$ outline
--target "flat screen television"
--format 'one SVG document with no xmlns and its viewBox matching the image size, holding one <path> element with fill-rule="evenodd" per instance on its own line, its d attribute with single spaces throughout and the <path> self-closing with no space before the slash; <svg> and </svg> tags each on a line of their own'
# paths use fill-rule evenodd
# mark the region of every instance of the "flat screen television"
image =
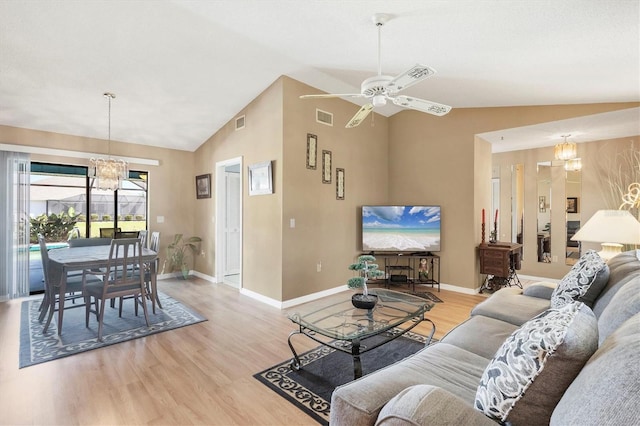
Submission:
<svg viewBox="0 0 640 426">
<path fill-rule="evenodd" d="M 406 205 L 402 206 L 362 206 L 362 248 L 364 252 L 414 252 L 418 253 L 440 251 L 441 247 L 441 211 L 440 206 L 423 206 Z"/>
</svg>

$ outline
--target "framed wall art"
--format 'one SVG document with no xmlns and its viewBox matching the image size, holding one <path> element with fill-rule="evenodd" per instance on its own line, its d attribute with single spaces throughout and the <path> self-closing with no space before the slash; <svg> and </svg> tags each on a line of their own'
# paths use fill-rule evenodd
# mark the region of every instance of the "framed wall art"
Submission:
<svg viewBox="0 0 640 426">
<path fill-rule="evenodd" d="M 344 200 L 345 198 L 345 170 L 342 168 L 336 168 L 336 199 L 339 200 Z"/>
<path fill-rule="evenodd" d="M 576 197 L 568 197 L 566 200 L 566 212 L 569 213 L 578 213 L 578 198 Z"/>
<path fill-rule="evenodd" d="M 202 174 L 204 175 L 199 175 L 195 177 L 196 183 L 196 191 L 197 199 L 211 198 L 211 174 Z"/>
<path fill-rule="evenodd" d="M 322 183 L 330 184 L 332 181 L 332 155 L 331 151 L 323 150 L 322 153 Z"/>
<path fill-rule="evenodd" d="M 248 166 L 249 182 L 249 196 L 258 195 L 273 194 L 272 179 L 272 161 L 265 161 Z"/>
<path fill-rule="evenodd" d="M 314 170 L 317 168 L 317 136 L 312 134 L 307 134 L 307 140 L 306 163 L 306 168 Z"/>
</svg>

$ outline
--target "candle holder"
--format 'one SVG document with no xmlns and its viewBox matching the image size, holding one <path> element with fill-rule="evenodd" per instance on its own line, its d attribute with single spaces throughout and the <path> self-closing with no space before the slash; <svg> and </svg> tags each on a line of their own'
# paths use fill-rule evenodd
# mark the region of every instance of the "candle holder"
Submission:
<svg viewBox="0 0 640 426">
<path fill-rule="evenodd" d="M 485 243 L 485 224 L 484 221 L 481 225 L 481 243 Z"/>
<path fill-rule="evenodd" d="M 494 229 L 492 232 L 491 230 L 489 242 L 492 243 L 496 243 L 497 241 L 497 222 L 494 222 Z"/>
</svg>

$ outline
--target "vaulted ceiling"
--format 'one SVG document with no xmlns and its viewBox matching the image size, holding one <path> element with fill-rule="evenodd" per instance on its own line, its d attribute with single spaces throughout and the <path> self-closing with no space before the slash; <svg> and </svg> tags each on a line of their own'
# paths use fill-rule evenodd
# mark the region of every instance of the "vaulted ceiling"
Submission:
<svg viewBox="0 0 640 426">
<path fill-rule="evenodd" d="M 382 28 L 382 74 L 396 75 L 419 62 L 437 69 L 436 75 L 406 90 L 405 94 L 450 105 L 456 108 L 640 101 L 640 3 L 636 0 L 538 0 L 534 1 L 474 0 L 429 1 L 419 0 L 313 0 L 167 0 L 102 1 L 40 0 L 20 1 L 0 0 L 0 124 L 54 132 L 107 139 L 107 103 L 102 92 L 113 92 L 111 136 L 113 140 L 193 151 L 281 75 L 287 75 L 326 92 L 359 93 L 361 81 L 378 73 L 378 31 L 371 21 L 373 13 L 389 13 L 393 18 Z M 389 117 L 402 109 L 388 105 L 376 111 Z"/>
</svg>

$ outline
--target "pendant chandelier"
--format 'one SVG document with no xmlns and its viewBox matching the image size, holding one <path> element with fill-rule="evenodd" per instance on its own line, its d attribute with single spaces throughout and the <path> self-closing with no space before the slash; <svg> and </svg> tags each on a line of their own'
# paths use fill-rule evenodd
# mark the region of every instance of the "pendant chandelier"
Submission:
<svg viewBox="0 0 640 426">
<path fill-rule="evenodd" d="M 96 187 L 97 189 L 114 191 L 121 187 L 123 181 L 128 178 L 128 164 L 123 160 L 112 159 L 110 155 L 110 141 L 111 137 L 110 133 L 111 125 L 111 100 L 115 98 L 115 94 L 107 92 L 103 94 L 108 100 L 108 134 L 107 159 L 99 158 L 91 158 L 88 174 L 91 177 L 96 179 Z"/>
<path fill-rule="evenodd" d="M 566 161 L 574 159 L 577 157 L 577 147 L 575 143 L 567 141 L 567 138 L 571 136 L 570 134 L 568 135 L 562 135 L 564 142 L 556 145 L 554 151 L 554 155 L 556 160 L 561 160 Z"/>
</svg>

